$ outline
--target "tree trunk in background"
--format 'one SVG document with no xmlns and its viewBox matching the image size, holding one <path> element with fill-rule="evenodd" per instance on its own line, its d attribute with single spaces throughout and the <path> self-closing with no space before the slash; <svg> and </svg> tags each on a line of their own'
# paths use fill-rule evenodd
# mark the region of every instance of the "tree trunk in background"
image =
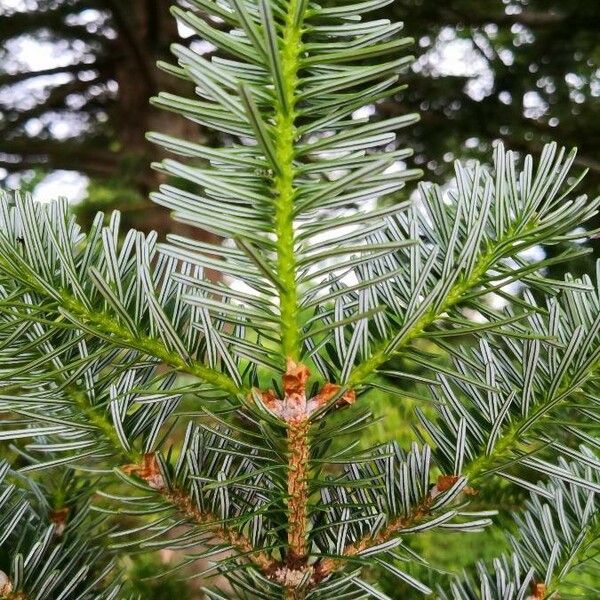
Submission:
<svg viewBox="0 0 600 600">
<path fill-rule="evenodd" d="M 89 198 L 74 208 L 84 226 L 90 222 L 97 210 L 108 211 L 118 208 L 123 214 L 123 226 L 145 230 L 156 229 L 162 237 L 173 229 L 196 237 L 199 230 L 172 223 L 165 210 L 150 203 L 147 196 L 164 180 L 149 164 L 162 158 L 161 150 L 145 140 L 146 131 L 158 131 L 184 139 L 203 140 L 200 127 L 173 113 L 157 110 L 150 106 L 148 99 L 162 90 L 191 97 L 194 86 L 158 70 L 157 60 L 172 61 L 168 47 L 179 39 L 177 24 L 169 9 L 174 0 L 54 0 L 16 8 L 5 7 L 0 0 L 0 98 L 0 168 L 12 173 L 26 172 L 32 168 L 41 174 L 58 169 L 83 173 L 90 178 Z M 72 53 L 61 54 L 60 64 L 53 65 L 51 60 L 30 60 L 11 49 L 13 40 L 55 44 L 56 50 L 72 48 Z M 72 134 L 66 136 L 53 133 L 57 123 Z M 47 46 L 40 46 L 39 52 L 48 52 Z M 98 15 L 87 15 L 86 11 L 98 11 Z M 30 93 L 24 83 L 36 93 Z"/>
<path fill-rule="evenodd" d="M 115 104 L 112 119 L 123 159 L 122 167 L 126 177 L 130 177 L 146 200 L 150 192 L 158 188 L 164 177 L 149 167 L 151 163 L 163 157 L 160 148 L 146 140 L 146 131 L 156 131 L 184 139 L 197 140 L 202 136 L 199 126 L 177 115 L 156 109 L 149 104 L 149 99 L 160 91 L 168 91 L 174 93 L 191 94 L 194 87 L 159 70 L 156 66 L 157 60 L 170 60 L 169 46 L 178 39 L 177 23 L 170 13 L 171 0 L 141 0 L 127 5 L 114 3 L 113 17 L 121 33 L 114 41 L 113 53 L 129 59 L 116 62 L 115 78 L 119 88 L 119 101 Z M 162 236 L 173 230 L 198 237 L 198 230 L 169 220 L 166 209 L 146 201 L 129 214 L 128 221 L 133 220 L 136 227 L 147 230 L 155 229 Z M 139 213 L 139 225 L 135 214 Z"/>
</svg>

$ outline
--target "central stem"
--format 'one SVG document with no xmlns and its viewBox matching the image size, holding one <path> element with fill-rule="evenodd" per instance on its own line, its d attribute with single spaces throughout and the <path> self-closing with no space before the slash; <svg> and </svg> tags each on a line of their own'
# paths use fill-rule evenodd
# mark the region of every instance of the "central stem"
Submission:
<svg viewBox="0 0 600 600">
<path fill-rule="evenodd" d="M 277 272 L 280 284 L 280 308 L 282 352 L 284 356 L 298 360 L 300 352 L 300 345 L 296 272 L 294 221 L 294 204 L 296 195 L 295 180 L 295 144 L 297 133 L 295 124 L 296 116 L 295 107 L 299 80 L 298 75 L 302 42 L 302 33 L 300 24 L 296 22 L 295 16 L 297 9 L 298 0 L 290 0 L 283 30 L 281 46 L 281 60 L 284 101 L 277 101 L 275 112 L 275 152 L 280 173 L 274 178 L 275 196 L 275 229 L 277 237 Z"/>
<path fill-rule="evenodd" d="M 296 259 L 294 221 L 296 190 L 295 147 L 298 133 L 296 127 L 296 108 L 302 47 L 302 20 L 303 0 L 289 0 L 280 40 L 281 79 L 283 88 L 275 106 L 275 153 L 279 171 L 274 179 L 275 199 L 275 231 L 277 238 L 277 274 L 280 286 L 279 296 L 282 352 L 287 361 L 299 361 L 301 353 L 299 306 L 296 276 L 297 267 Z M 288 552 L 286 558 L 286 567 L 290 572 L 301 573 L 306 569 L 308 553 L 307 542 L 308 520 L 309 431 L 310 423 L 307 417 L 289 420 L 287 430 L 288 454 L 287 485 L 288 499 L 287 513 L 288 517 L 287 530 Z M 293 577 L 283 585 L 283 597 L 287 600 L 300 600 L 305 594 Z"/>
<path fill-rule="evenodd" d="M 309 455 L 309 448 L 308 437 L 310 426 L 308 419 L 302 419 L 297 421 L 289 423 L 287 436 L 289 449 L 288 468 L 288 536 L 289 553 L 287 562 L 289 567 L 303 569 L 308 554 L 307 543 L 308 501 L 309 492 L 308 485 Z"/>
<path fill-rule="evenodd" d="M 295 110 L 298 81 L 299 60 L 301 49 L 301 27 L 295 18 L 298 0 L 290 0 L 285 21 L 281 45 L 281 60 L 283 88 L 283 101 L 277 102 L 275 114 L 275 127 L 276 131 L 275 150 L 280 172 L 274 181 L 276 193 L 275 224 L 278 241 L 277 246 L 277 270 L 281 286 L 280 297 L 281 332 L 282 352 L 287 359 L 298 360 L 300 352 L 298 296 L 297 292 L 294 221 L 294 204 L 296 195 L 295 180 L 295 144 L 297 133 L 295 124 L 296 116 Z M 308 462 L 309 458 L 308 435 L 310 424 L 306 418 L 289 423 L 287 435 L 288 445 L 288 540 L 289 550 L 288 561 L 290 567 L 298 567 L 304 563 L 307 555 L 306 540 L 308 516 Z"/>
</svg>

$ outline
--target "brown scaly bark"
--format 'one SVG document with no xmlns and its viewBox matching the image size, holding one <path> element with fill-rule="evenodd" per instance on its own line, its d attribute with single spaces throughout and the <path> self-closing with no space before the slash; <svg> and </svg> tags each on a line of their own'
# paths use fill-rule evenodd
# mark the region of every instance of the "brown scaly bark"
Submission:
<svg viewBox="0 0 600 600">
<path fill-rule="evenodd" d="M 352 404 L 356 399 L 353 391 L 343 391 L 340 385 L 326 383 L 317 395 L 307 399 L 306 388 L 310 373 L 305 365 L 288 358 L 286 371 L 283 376 L 284 399 L 279 399 L 273 390 L 260 393 L 264 406 L 285 423 L 287 430 L 288 460 L 287 479 L 287 503 L 288 525 L 287 530 L 288 552 L 285 558 L 271 576 L 284 587 L 284 600 L 303 600 L 307 590 L 300 586 L 307 574 L 312 574 L 312 567 L 308 563 L 309 552 L 308 543 L 309 524 L 310 432 L 311 423 L 310 418 L 314 412 L 338 396 L 337 405 Z"/>
<path fill-rule="evenodd" d="M 199 509 L 193 499 L 182 490 L 171 487 L 167 487 L 161 474 L 158 462 L 154 453 L 144 454 L 142 465 L 127 465 L 121 468 L 124 472 L 136 475 L 145 481 L 152 489 L 157 490 L 164 499 L 188 519 L 192 523 L 205 527 L 208 533 L 218 542 L 229 544 L 234 548 L 263 573 L 269 573 L 276 569 L 277 562 L 263 551 L 257 550 L 246 536 L 235 530 L 222 525 L 218 516 Z"/>
<path fill-rule="evenodd" d="M 356 542 L 347 546 L 344 550 L 342 557 L 322 559 L 315 564 L 313 577 L 311 583 L 316 584 L 325 579 L 335 571 L 342 568 L 348 559 L 359 555 L 368 549 L 386 542 L 403 530 L 417 525 L 425 521 L 430 516 L 432 503 L 436 496 L 450 489 L 459 478 L 455 475 L 440 475 L 436 484 L 421 501 L 409 514 L 392 520 L 375 536 L 368 535 Z M 477 493 L 471 488 L 467 487 L 462 491 L 467 494 Z"/>
<path fill-rule="evenodd" d="M 308 419 L 304 418 L 290 423 L 287 432 L 287 438 L 289 451 L 288 468 L 288 540 L 289 552 L 288 563 L 290 567 L 301 564 L 306 560 L 307 552 L 308 495 L 309 457 L 308 437 L 310 426 Z"/>
</svg>

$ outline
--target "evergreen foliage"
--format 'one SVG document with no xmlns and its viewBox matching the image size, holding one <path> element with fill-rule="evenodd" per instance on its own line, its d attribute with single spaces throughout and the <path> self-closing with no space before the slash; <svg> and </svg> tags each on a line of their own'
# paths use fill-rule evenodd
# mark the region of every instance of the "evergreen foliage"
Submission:
<svg viewBox="0 0 600 600">
<path fill-rule="evenodd" d="M 575 195 L 578 179 L 570 175 L 575 153 L 546 145 L 537 165 L 497 146 L 493 168 L 457 164 L 453 190 L 425 184 L 409 200 L 398 202 L 397 193 L 420 172 L 405 167 L 411 151 L 395 147 L 396 131 L 417 121 L 416 115 L 371 120 L 355 111 L 395 94 L 410 59 L 401 25 L 368 17 L 390 0 L 322 6 L 302 0 L 192 0 L 196 10 L 174 9 L 175 16 L 220 50 L 209 60 L 181 45 L 173 49 L 178 64 L 162 64 L 163 69 L 195 84 L 195 99 L 162 94 L 153 102 L 222 133 L 226 143 L 215 148 L 155 133 L 149 137 L 174 154 L 155 168 L 186 182 L 185 190 L 167 182 L 152 196 L 180 220 L 225 238 L 216 244 L 172 235 L 161 244 L 155 235 L 119 231 L 119 214 L 99 215 L 87 234 L 77 226 L 64 201 L 36 205 L 26 195 L 3 196 L 0 206 L 0 439 L 8 441 L 16 464 L 1 492 L 2 599 L 118 597 L 121 575 L 110 563 L 114 554 L 176 548 L 185 554 L 184 565 L 197 577 L 222 576 L 205 593 L 207 598 L 328 599 L 388 598 L 369 577 L 368 566 L 381 568 L 421 593 L 453 598 L 557 598 L 572 571 L 593 564 L 598 547 L 598 366 L 600 362 L 600 290 L 592 278 L 551 280 L 546 268 L 586 252 L 581 227 L 597 214 L 600 200 Z M 440 573 L 438 591 L 409 574 L 405 565 L 425 561 L 410 548 L 410 538 L 422 532 L 471 532 L 490 526 L 498 505 L 478 505 L 478 494 L 501 478 L 520 485 L 532 496 L 516 519 L 513 553 L 454 581 Z M 407 450 L 394 443 L 364 449 L 353 437 L 371 424 L 368 396 L 414 397 L 425 407 L 414 416 L 415 443 Z M 566 247 L 550 259 L 535 253 L 540 244 Z M 423 367 L 425 374 L 398 369 L 399 360 Z M 102 518 L 89 517 L 86 508 L 96 490 L 93 508 Z"/>
</svg>

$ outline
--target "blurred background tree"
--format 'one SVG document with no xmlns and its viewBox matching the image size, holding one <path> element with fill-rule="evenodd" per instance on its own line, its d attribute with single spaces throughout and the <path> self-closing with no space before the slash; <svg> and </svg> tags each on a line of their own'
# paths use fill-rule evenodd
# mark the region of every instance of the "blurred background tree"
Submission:
<svg viewBox="0 0 600 600">
<path fill-rule="evenodd" d="M 158 157 L 158 149 L 145 142 L 145 131 L 154 130 L 208 142 L 199 126 L 150 107 L 148 98 L 161 90 L 179 93 L 186 84 L 155 69 L 156 60 L 168 60 L 168 46 L 182 36 L 208 53 L 214 49 L 177 26 L 168 11 L 172 0 L 0 0 L 0 186 L 25 187 L 43 199 L 61 194 L 73 198 L 75 210 L 85 220 L 98 209 L 118 208 L 124 212 L 126 225 L 165 233 L 174 227 L 160 208 L 147 202 L 148 193 L 161 179 L 148 165 Z M 589 0 L 394 0 L 377 17 L 404 21 L 406 32 L 415 38 L 416 61 L 407 79 L 409 87 L 393 101 L 363 110 L 388 114 L 421 111 L 422 119 L 418 126 L 400 131 L 400 145 L 415 148 L 414 162 L 426 171 L 425 179 L 443 183 L 451 177 L 453 159 L 476 158 L 487 159 L 493 142 L 502 138 L 511 149 L 537 153 L 545 142 L 554 139 L 567 146 L 579 146 L 578 166 L 591 170 L 582 190 L 593 196 L 600 192 L 600 2 Z M 458 548 L 449 533 L 448 543 L 421 549 L 439 568 L 454 570 L 476 558 L 498 553 L 497 541 L 486 533 L 471 539 L 472 548 Z M 405 422 L 412 402 L 377 398 L 377 412 L 384 415 L 380 436 L 412 438 Z M 591 270 L 591 257 L 557 269 L 556 277 L 565 269 L 578 273 Z M 132 566 L 142 579 L 158 566 L 149 558 Z M 413 598 L 409 588 L 402 590 L 395 584 L 385 591 L 393 598 Z M 139 584 L 145 598 L 164 597 L 165 589 L 153 591 Z M 180 599 L 185 594 L 174 584 Z M 593 241 L 596 257 L 600 247 Z M 560 250 L 546 248 L 549 254 Z"/>
<path fill-rule="evenodd" d="M 59 190 L 63 181 L 78 182 L 87 205 L 79 207 L 80 212 L 120 206 L 134 227 L 163 229 L 167 223 L 162 212 L 147 201 L 147 195 L 157 184 L 157 175 L 150 168 L 150 162 L 157 158 L 158 149 L 145 140 L 145 131 L 158 130 L 185 137 L 198 135 L 198 129 L 185 120 L 152 108 L 147 100 L 160 90 L 178 91 L 184 84 L 156 69 L 156 61 L 168 57 L 170 44 L 178 38 L 177 24 L 169 13 L 171 0 L 143 0 L 132 2 L 117 0 L 4 0 L 0 5 L 0 169 L 8 186 L 46 174 Z"/>
</svg>

